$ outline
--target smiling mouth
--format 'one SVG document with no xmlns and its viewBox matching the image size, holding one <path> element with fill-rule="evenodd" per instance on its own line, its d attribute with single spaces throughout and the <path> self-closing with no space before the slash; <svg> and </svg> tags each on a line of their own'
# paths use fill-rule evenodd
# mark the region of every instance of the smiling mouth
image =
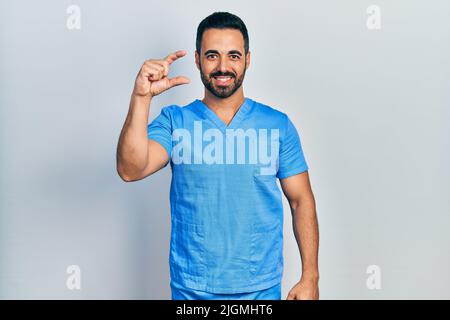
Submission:
<svg viewBox="0 0 450 320">
<path fill-rule="evenodd" d="M 231 82 L 232 78 L 231 76 L 216 76 L 214 77 L 213 77 L 216 81 L 217 84 L 222 85 L 227 85 Z"/>
</svg>

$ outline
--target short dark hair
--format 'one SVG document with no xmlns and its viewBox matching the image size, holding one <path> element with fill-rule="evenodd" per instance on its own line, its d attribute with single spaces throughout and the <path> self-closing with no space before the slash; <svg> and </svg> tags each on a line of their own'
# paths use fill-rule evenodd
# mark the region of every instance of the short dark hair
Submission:
<svg viewBox="0 0 450 320">
<path fill-rule="evenodd" d="M 228 12 L 215 12 L 202 20 L 197 29 L 196 44 L 196 51 L 200 54 L 201 49 L 201 45 L 203 34 L 205 30 L 214 28 L 221 29 L 235 29 L 239 30 L 242 34 L 244 39 L 244 49 L 247 54 L 249 50 L 249 39 L 247 29 L 244 22 L 237 16 Z"/>
</svg>

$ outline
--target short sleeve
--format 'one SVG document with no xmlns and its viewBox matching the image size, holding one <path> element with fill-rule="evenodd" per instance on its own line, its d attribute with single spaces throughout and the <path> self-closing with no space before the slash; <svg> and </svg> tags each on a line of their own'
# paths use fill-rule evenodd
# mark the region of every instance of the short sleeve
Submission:
<svg viewBox="0 0 450 320">
<path fill-rule="evenodd" d="M 161 113 L 147 126 L 148 139 L 153 140 L 161 144 L 166 150 L 169 156 L 169 160 L 171 158 L 172 146 L 172 123 L 171 118 L 172 120 L 170 109 L 169 107 L 165 107 L 161 109 Z"/>
<path fill-rule="evenodd" d="M 286 116 L 287 123 L 285 128 L 284 133 L 280 138 L 279 165 L 277 175 L 278 178 L 286 178 L 293 175 L 301 173 L 308 170 L 308 166 L 306 162 L 301 144 L 300 137 L 294 125 L 289 118 Z"/>
</svg>

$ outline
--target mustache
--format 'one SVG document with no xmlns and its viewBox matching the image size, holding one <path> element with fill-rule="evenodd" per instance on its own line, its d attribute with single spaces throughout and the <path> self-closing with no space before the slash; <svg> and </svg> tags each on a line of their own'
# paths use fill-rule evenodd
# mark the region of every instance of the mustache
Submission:
<svg viewBox="0 0 450 320">
<path fill-rule="evenodd" d="M 210 75 L 211 77 L 224 76 L 229 76 L 234 78 L 236 76 L 232 73 L 228 73 L 216 72 L 218 73 L 214 73 Z"/>
</svg>

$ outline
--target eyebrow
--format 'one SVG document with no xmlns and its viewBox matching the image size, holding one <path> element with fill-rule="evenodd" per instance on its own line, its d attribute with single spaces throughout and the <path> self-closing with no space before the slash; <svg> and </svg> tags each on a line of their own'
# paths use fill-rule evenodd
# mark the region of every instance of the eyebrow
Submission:
<svg viewBox="0 0 450 320">
<path fill-rule="evenodd" d="M 219 51 L 217 50 L 208 50 L 204 53 L 205 57 L 206 55 L 214 53 L 215 54 L 219 54 Z M 231 50 L 227 53 L 230 54 L 238 54 L 236 55 L 242 56 L 242 53 L 240 51 L 236 50 Z"/>
</svg>

